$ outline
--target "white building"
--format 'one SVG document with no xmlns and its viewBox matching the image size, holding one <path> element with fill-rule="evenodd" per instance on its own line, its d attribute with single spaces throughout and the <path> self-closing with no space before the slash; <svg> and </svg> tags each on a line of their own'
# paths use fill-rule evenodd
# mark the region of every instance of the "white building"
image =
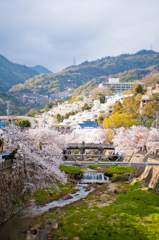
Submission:
<svg viewBox="0 0 159 240">
<path fill-rule="evenodd" d="M 108 81 L 108 83 L 117 84 L 119 83 L 119 78 L 109 78 Z"/>
<path fill-rule="evenodd" d="M 99 84 L 98 88 L 99 87 L 103 86 L 105 87 L 107 87 L 115 90 L 113 91 L 116 93 L 120 93 L 130 89 L 131 91 L 132 89 L 132 85 L 133 87 L 134 82 L 129 82 L 121 83 L 119 82 L 119 78 L 109 78 L 108 81 L 108 83 L 103 83 Z M 138 84 L 145 86 L 145 84 L 143 83 L 138 82 L 140 83 Z"/>
</svg>

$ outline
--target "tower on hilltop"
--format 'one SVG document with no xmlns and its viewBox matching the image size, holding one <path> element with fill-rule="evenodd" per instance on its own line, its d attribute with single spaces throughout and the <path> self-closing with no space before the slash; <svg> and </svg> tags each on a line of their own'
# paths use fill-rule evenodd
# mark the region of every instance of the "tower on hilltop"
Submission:
<svg viewBox="0 0 159 240">
<path fill-rule="evenodd" d="M 74 67 L 76 64 L 76 60 L 74 55 L 73 63 Z"/>
</svg>

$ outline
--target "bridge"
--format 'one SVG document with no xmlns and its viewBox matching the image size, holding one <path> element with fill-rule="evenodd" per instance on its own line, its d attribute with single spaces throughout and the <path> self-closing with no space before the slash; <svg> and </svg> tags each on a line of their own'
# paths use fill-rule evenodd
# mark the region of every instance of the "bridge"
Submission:
<svg viewBox="0 0 159 240">
<path fill-rule="evenodd" d="M 77 166 L 84 165 L 117 165 L 144 166 L 159 166 L 159 155 L 148 155 L 146 156 L 141 154 L 137 155 L 122 155 L 122 156 L 114 154 L 114 146 L 110 144 L 104 144 L 100 143 L 98 144 L 90 143 L 86 143 L 82 142 L 84 143 L 71 143 L 67 144 L 67 147 L 63 154 L 64 165 L 73 165 Z M 85 149 L 91 150 L 95 149 L 99 150 L 100 154 L 85 154 Z M 70 154 L 70 150 L 76 150 L 77 148 L 80 152 L 80 154 Z M 108 155 L 104 155 L 103 152 L 105 150 L 112 150 L 112 153 Z"/>
<path fill-rule="evenodd" d="M 147 155 L 149 156 L 141 155 L 122 155 L 122 156 L 111 154 L 113 155 L 106 155 L 96 154 L 88 155 L 70 154 L 64 154 L 63 156 L 64 162 L 63 160 L 63 165 L 71 165 L 75 166 L 90 165 L 121 165 L 128 166 L 126 165 L 133 166 L 159 166 L 159 155 Z"/>
<path fill-rule="evenodd" d="M 83 143 L 81 144 L 76 143 L 72 143 L 67 145 L 67 149 L 62 153 L 64 154 L 55 155 L 58 157 L 62 157 L 63 159 L 63 165 L 71 165 L 75 166 L 88 165 L 121 165 L 128 166 L 126 165 L 133 166 L 159 166 L 159 155 L 148 155 L 146 156 L 141 154 L 135 155 L 115 155 L 113 149 L 114 151 L 114 146 L 107 144 L 92 144 L 94 143 L 88 144 Z M 108 155 L 100 154 L 84 154 L 84 153 L 86 149 L 97 149 L 101 152 L 103 153 L 103 150 L 112 150 L 112 153 Z M 13 160 L 9 159 L 8 160 L 1 162 L 0 163 L 0 171 L 7 169 L 11 167 L 12 167 L 12 161 Z M 74 149 L 79 149 L 81 154 L 66 154 L 67 150 L 76 150 Z"/>
<path fill-rule="evenodd" d="M 103 154 L 103 150 L 114 150 L 114 149 L 113 145 L 109 144 L 104 144 L 100 143 L 98 144 L 90 143 L 86 143 L 82 142 L 84 143 L 68 143 L 66 148 L 67 150 L 65 151 L 70 150 L 74 150 L 78 149 L 80 152 L 80 154 L 84 154 L 84 153 L 86 149 L 91 150 L 95 149 L 98 150 L 99 150 L 100 154 Z"/>
</svg>

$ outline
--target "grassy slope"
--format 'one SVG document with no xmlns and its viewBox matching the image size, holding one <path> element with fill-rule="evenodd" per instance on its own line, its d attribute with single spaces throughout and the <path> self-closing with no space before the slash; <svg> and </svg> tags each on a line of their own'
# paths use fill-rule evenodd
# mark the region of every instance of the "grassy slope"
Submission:
<svg viewBox="0 0 159 240">
<path fill-rule="evenodd" d="M 109 182 L 102 185 L 96 185 L 95 190 L 88 195 L 85 199 L 77 201 L 62 208 L 55 208 L 44 214 L 41 219 L 42 223 L 56 221 L 58 222 L 58 228 L 51 231 L 48 235 L 50 239 L 58 239 L 61 237 L 68 237 L 69 240 L 74 240 L 76 236 L 81 240 L 103 240 L 107 239 L 114 240 L 124 240 L 122 239 L 130 240 L 138 240 L 159 239 L 159 231 L 158 227 L 159 221 L 159 194 L 152 190 L 146 188 L 143 181 L 139 181 L 135 183 L 125 184 L 121 181 L 116 181 L 115 183 L 111 184 L 116 186 L 117 191 L 109 191 Z M 105 167 L 103 171 L 116 173 L 120 174 L 126 172 L 135 171 L 131 168 L 127 167 L 119 167 L 116 166 L 112 167 Z"/>
<path fill-rule="evenodd" d="M 59 228 L 52 230 L 48 237 L 59 236 L 57 237 L 67 236 L 69 240 L 73 240 L 75 236 L 78 236 L 80 240 L 87 240 L 94 239 L 99 240 L 103 239 L 124 240 L 122 239 L 131 240 L 136 240 L 159 239 L 159 231 L 158 227 L 159 221 L 159 195 L 152 190 L 147 191 L 141 188 L 137 183 L 133 185 L 125 185 L 118 182 L 118 188 L 123 190 L 117 195 L 106 192 L 106 184 L 100 187 L 86 198 L 63 208 L 53 211 L 47 218 L 51 220 L 57 220 L 59 223 Z"/>
</svg>

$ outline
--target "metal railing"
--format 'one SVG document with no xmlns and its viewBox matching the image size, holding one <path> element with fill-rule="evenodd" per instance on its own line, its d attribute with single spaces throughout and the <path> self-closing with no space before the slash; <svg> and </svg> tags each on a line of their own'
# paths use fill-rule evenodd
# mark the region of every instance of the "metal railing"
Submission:
<svg viewBox="0 0 159 240">
<path fill-rule="evenodd" d="M 135 166 L 159 166 L 159 155 L 147 155 L 149 156 L 141 155 L 121 155 L 123 156 L 115 155 L 109 155 L 93 154 L 89 155 L 69 154 L 60 154 L 55 156 L 60 157 L 64 158 L 63 159 L 63 165 L 69 165 L 69 164 L 77 166 L 84 165 L 121 165 L 128 166 L 126 165 Z M 0 162 L 0 171 L 7 169 L 11 167 L 12 167 L 12 159 L 8 160 Z M 148 158 L 148 162 L 147 160 Z"/>
<path fill-rule="evenodd" d="M 119 165 L 142 166 L 159 166 L 159 156 L 157 155 L 146 155 L 148 156 L 142 155 L 121 155 L 123 156 L 115 155 L 108 155 L 94 154 L 90 155 L 68 154 L 63 154 L 63 164 L 66 165 L 70 164 L 73 165 Z M 148 162 L 147 160 L 148 158 Z"/>
<path fill-rule="evenodd" d="M 0 171 L 4 170 L 5 169 L 10 168 L 12 165 L 12 159 L 11 159 L 9 160 L 8 160 L 0 162 Z"/>
</svg>

